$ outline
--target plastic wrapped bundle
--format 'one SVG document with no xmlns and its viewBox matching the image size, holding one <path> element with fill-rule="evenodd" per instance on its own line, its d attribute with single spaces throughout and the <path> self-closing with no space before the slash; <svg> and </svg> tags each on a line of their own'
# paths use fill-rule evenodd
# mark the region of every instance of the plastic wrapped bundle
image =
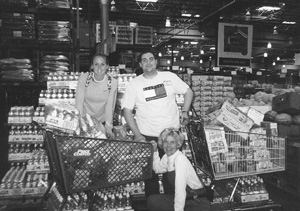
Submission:
<svg viewBox="0 0 300 211">
<path fill-rule="evenodd" d="M 0 67 L 2 78 L 1 76 L 1 81 L 34 81 L 35 75 L 33 70 L 32 69 L 31 61 L 28 59 L 5 58 L 0 60 Z"/>
</svg>

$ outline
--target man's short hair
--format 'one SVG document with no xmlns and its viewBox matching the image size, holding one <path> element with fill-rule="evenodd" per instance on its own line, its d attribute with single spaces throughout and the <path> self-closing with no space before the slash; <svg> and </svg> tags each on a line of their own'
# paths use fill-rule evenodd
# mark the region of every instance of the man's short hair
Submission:
<svg viewBox="0 0 300 211">
<path fill-rule="evenodd" d="M 155 59 L 157 59 L 157 54 L 155 50 L 156 49 L 149 48 L 151 49 L 146 49 L 142 51 L 138 57 L 138 62 L 141 62 L 141 59 L 144 54 L 148 53 L 152 53 L 153 54 Z"/>
</svg>

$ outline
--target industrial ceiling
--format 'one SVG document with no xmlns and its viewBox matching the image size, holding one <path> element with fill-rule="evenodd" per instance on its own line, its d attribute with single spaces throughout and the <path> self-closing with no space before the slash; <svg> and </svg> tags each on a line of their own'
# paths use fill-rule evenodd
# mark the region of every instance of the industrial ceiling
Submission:
<svg viewBox="0 0 300 211">
<path fill-rule="evenodd" d="M 300 0 L 286 0 L 282 1 L 274 0 L 157 0 L 157 2 L 143 2 L 135 0 L 109 0 L 111 8 L 110 16 L 110 20 L 115 21 L 127 21 L 136 23 L 142 26 L 153 26 L 155 33 L 155 38 L 154 45 L 160 47 L 175 43 L 175 48 L 181 49 L 181 54 L 198 54 L 195 51 L 205 50 L 205 54 L 214 55 L 214 47 L 216 47 L 217 31 L 218 22 L 222 22 L 253 25 L 253 48 L 252 50 L 253 62 L 260 62 L 264 59 L 263 54 L 268 51 L 270 62 L 279 58 L 289 63 L 293 63 L 295 53 L 300 53 L 300 43 L 299 39 L 300 29 Z M 82 8 L 81 15 L 87 19 L 96 19 L 100 17 L 99 10 L 100 5 L 99 0 L 79 1 Z M 185 40 L 197 40 L 198 44 L 193 46 L 189 43 L 186 47 Z M 167 17 L 170 21 L 171 26 L 165 27 Z M 272 45 L 271 49 L 266 47 L 269 41 Z M 182 34 L 186 35 L 182 37 L 176 35 Z M 190 13 L 190 17 L 185 15 Z"/>
</svg>

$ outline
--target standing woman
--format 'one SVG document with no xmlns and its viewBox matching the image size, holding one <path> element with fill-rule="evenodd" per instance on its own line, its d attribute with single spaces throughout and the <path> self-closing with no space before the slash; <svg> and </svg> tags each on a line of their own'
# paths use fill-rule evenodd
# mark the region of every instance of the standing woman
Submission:
<svg viewBox="0 0 300 211">
<path fill-rule="evenodd" d="M 113 126 L 113 115 L 115 107 L 116 102 L 117 88 L 117 80 L 111 76 L 107 74 L 108 67 L 108 60 L 106 54 L 98 53 L 93 56 L 91 67 L 91 71 L 83 74 L 79 77 L 77 85 L 76 96 L 76 101 L 75 106 L 79 111 L 80 115 L 88 114 L 97 122 L 98 126 L 102 127 L 101 123 L 105 126 L 105 130 L 107 138 L 113 139 L 114 137 L 112 130 Z"/>
</svg>

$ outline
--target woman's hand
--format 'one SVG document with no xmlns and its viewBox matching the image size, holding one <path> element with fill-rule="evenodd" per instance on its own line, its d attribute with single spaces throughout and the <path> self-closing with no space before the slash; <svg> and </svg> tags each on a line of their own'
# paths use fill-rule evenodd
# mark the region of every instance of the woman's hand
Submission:
<svg viewBox="0 0 300 211">
<path fill-rule="evenodd" d="M 105 125 L 105 132 L 108 139 L 111 140 L 115 139 L 115 136 L 112 130 L 113 127 L 109 125 Z"/>
<path fill-rule="evenodd" d="M 153 147 L 153 151 L 156 152 L 158 150 L 157 147 L 157 143 L 153 140 L 149 142 L 151 143 Z"/>
<path fill-rule="evenodd" d="M 146 138 L 145 137 L 141 135 L 142 136 L 135 136 L 134 141 L 139 142 L 146 142 Z"/>
</svg>

